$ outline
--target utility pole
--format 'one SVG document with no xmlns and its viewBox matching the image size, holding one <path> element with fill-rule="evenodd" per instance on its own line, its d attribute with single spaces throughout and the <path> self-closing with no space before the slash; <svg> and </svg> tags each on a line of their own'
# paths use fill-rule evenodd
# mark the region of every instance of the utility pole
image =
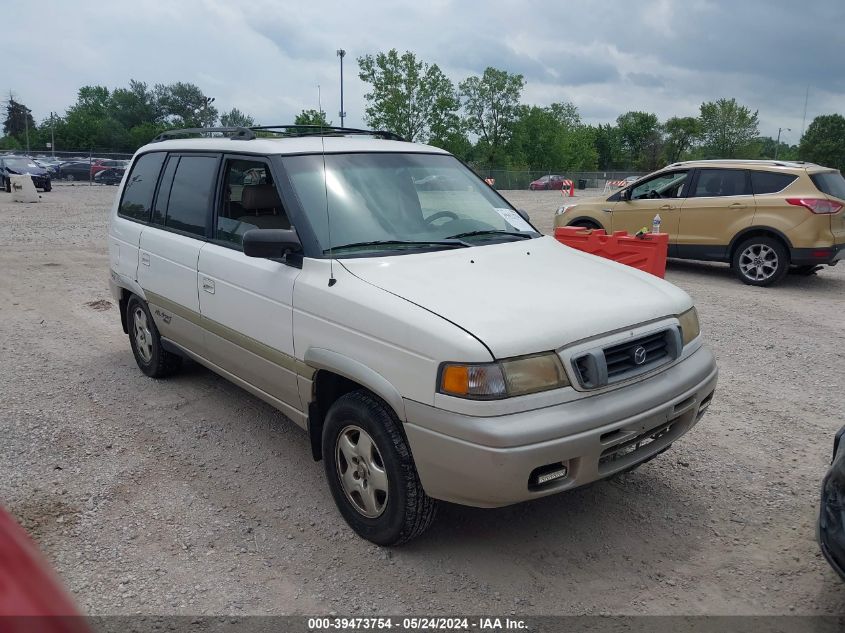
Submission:
<svg viewBox="0 0 845 633">
<path fill-rule="evenodd" d="M 805 100 L 803 113 L 801 133 L 801 138 L 803 138 L 805 127 L 807 111 L 808 100 L 809 92 L 809 83 L 805 93 Z"/>
<path fill-rule="evenodd" d="M 790 128 L 780 128 L 779 126 L 778 131 L 774 159 L 777 160 L 779 149 L 781 134 L 782 131 L 788 131 L 792 132 Z"/>
<path fill-rule="evenodd" d="M 54 132 L 55 128 L 54 119 L 55 114 L 51 111 L 50 115 L 51 125 L 51 145 L 52 155 L 55 159 L 55 141 Z"/>
<path fill-rule="evenodd" d="M 339 49 L 335 52 L 340 59 L 340 110 L 339 114 L 340 120 L 340 127 L 344 127 L 344 119 L 346 115 L 344 109 L 343 86 L 343 60 L 347 52 L 343 49 Z"/>
<path fill-rule="evenodd" d="M 22 105 L 25 123 L 25 127 L 26 145 L 27 155 L 31 154 L 30 153 L 30 145 L 28 129 L 28 121 L 31 111 L 27 107 Z"/>
</svg>

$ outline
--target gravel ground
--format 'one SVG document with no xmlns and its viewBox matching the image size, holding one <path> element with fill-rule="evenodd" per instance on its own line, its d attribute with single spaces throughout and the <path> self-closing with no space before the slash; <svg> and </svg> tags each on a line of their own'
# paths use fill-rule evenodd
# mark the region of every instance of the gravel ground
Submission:
<svg viewBox="0 0 845 633">
<path fill-rule="evenodd" d="M 632 474 L 565 494 L 494 511 L 444 505 L 432 531 L 409 545 L 387 551 L 354 537 L 335 509 L 319 464 L 310 459 L 306 435 L 269 406 L 197 365 L 161 383 L 144 377 L 136 367 L 107 290 L 106 226 L 114 187 L 62 186 L 32 205 L 13 204 L 0 193 L 0 353 L 0 404 L 6 420 L 0 445 L 0 500 L 36 538 L 85 612 L 93 614 L 470 613 L 526 614 L 744 614 L 845 613 L 845 588 L 821 557 L 814 538 L 819 486 L 845 406 L 844 265 L 808 278 L 790 276 L 776 289 L 748 288 L 734 279 L 725 265 L 672 261 L 666 277 L 694 296 L 708 340 L 720 360 L 721 376 L 713 406 L 703 421 L 668 452 Z M 546 231 L 561 200 L 558 192 L 505 192 Z"/>
</svg>

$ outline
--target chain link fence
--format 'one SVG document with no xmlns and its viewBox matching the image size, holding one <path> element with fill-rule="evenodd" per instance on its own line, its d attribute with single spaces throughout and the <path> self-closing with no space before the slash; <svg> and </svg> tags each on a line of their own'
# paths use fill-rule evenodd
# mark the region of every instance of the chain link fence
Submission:
<svg viewBox="0 0 845 633">
<path fill-rule="evenodd" d="M 492 180 L 494 188 L 504 190 L 511 190 L 528 189 L 530 185 L 545 176 L 559 176 L 564 179 L 571 180 L 577 189 L 594 188 L 603 189 L 608 182 L 621 181 L 628 177 L 633 176 L 639 177 L 644 175 L 648 172 L 624 171 L 578 171 L 556 170 L 510 170 L 473 166 L 474 171 L 483 178 Z"/>
<path fill-rule="evenodd" d="M 0 157 L 7 156 L 27 157 L 49 172 L 53 184 L 74 183 L 97 185 L 101 184 L 106 185 L 118 183 L 133 154 L 105 149 L 71 150 L 55 151 L 48 149 L 28 152 L 24 150 L 6 151 L 0 152 Z"/>
</svg>

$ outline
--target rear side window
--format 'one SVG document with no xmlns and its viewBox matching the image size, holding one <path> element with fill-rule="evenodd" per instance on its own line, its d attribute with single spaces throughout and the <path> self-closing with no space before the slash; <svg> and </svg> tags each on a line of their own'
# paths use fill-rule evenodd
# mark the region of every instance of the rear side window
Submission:
<svg viewBox="0 0 845 633">
<path fill-rule="evenodd" d="M 757 195 L 773 193 L 783 190 L 798 177 L 792 174 L 780 173 L 764 171 L 751 171 L 751 177 L 753 193 Z"/>
<path fill-rule="evenodd" d="M 217 173 L 218 158 L 209 156 L 181 156 L 176 167 L 170 189 L 165 222 L 166 227 L 205 237 L 207 222 L 211 213 L 211 208 Z"/>
<path fill-rule="evenodd" d="M 126 182 L 118 211 L 121 216 L 140 221 L 148 222 L 158 176 L 166 154 L 162 152 L 145 154 L 138 158 Z"/>
<path fill-rule="evenodd" d="M 692 197 L 720 197 L 744 195 L 749 195 L 745 169 L 701 169 Z"/>
<path fill-rule="evenodd" d="M 826 194 L 841 199 L 845 200 L 845 180 L 840 172 L 829 171 L 813 174 L 810 176 L 817 189 Z"/>
</svg>

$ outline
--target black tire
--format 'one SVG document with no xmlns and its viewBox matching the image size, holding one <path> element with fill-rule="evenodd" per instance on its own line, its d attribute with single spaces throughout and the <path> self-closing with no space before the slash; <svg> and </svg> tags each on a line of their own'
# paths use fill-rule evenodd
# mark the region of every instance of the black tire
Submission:
<svg viewBox="0 0 845 633">
<path fill-rule="evenodd" d="M 46 192 L 50 192 L 52 188 L 52 187 L 51 183 L 47 183 L 43 188 L 43 191 Z"/>
<path fill-rule="evenodd" d="M 579 220 L 567 226 L 581 227 L 588 229 L 596 230 L 601 228 L 597 223 L 587 220 Z"/>
<path fill-rule="evenodd" d="M 739 279 L 748 285 L 761 286 L 768 286 L 779 282 L 787 273 L 789 269 L 789 255 L 787 249 L 780 240 L 766 236 L 760 236 L 747 239 L 735 248 L 732 258 L 732 268 Z M 759 265 L 755 267 L 754 263 L 759 261 Z"/>
<path fill-rule="evenodd" d="M 437 502 L 427 496 L 422 487 L 399 419 L 388 405 L 368 391 L 360 390 L 345 394 L 332 405 L 326 417 L 322 435 L 322 448 L 326 474 L 332 495 L 341 514 L 352 529 L 362 538 L 383 546 L 400 544 L 421 535 L 431 524 L 436 514 Z M 344 489 L 341 472 L 342 468 L 355 469 L 352 463 L 345 463 L 343 455 L 338 459 L 338 442 L 341 437 L 356 433 L 356 429 L 366 431 L 377 450 L 376 455 L 387 478 L 387 492 L 380 514 L 374 517 L 367 517 Z M 366 489 L 367 474 L 359 478 Z"/>
<path fill-rule="evenodd" d="M 128 301 L 126 315 L 130 344 L 136 362 L 143 373 L 153 378 L 165 378 L 177 372 L 181 367 L 183 358 L 179 355 L 169 352 L 162 347 L 160 335 L 146 303 L 134 294 Z M 139 310 L 143 313 L 146 324 L 144 338 L 149 344 L 146 350 L 141 349 L 142 343 L 138 341 L 136 314 Z"/>
<path fill-rule="evenodd" d="M 6 193 L 11 193 L 11 182 L 9 178 L 7 178 L 6 177 L 4 186 Z"/>
</svg>

